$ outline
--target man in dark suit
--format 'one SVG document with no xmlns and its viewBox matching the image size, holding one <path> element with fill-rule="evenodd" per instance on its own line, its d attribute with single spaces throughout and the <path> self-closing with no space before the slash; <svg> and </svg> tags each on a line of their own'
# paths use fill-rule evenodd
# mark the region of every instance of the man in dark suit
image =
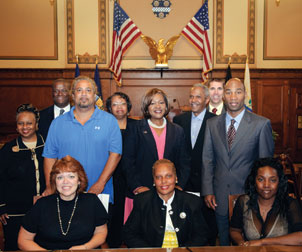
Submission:
<svg viewBox="0 0 302 252">
<path fill-rule="evenodd" d="M 210 99 L 207 109 L 207 110 L 214 114 L 219 115 L 225 112 L 225 106 L 223 101 L 224 85 L 225 83 L 223 79 L 213 79 L 208 82 L 209 93 Z"/>
<path fill-rule="evenodd" d="M 44 110 L 40 111 L 39 130 L 40 133 L 43 137 L 45 142 L 47 136 L 50 125 L 53 119 L 69 111 L 70 109 L 70 84 L 67 80 L 63 79 L 58 79 L 53 82 L 52 87 L 52 92 L 53 100 L 54 104 L 49 107 L 45 108 Z"/>
<path fill-rule="evenodd" d="M 215 115 L 206 110 L 206 106 L 209 101 L 209 91 L 207 86 L 198 83 L 191 88 L 189 100 L 192 112 L 186 112 L 177 116 L 173 117 L 173 122 L 179 125 L 184 129 L 186 140 L 186 148 L 191 156 L 191 167 L 190 176 L 188 181 L 184 189 L 187 191 L 200 193 L 201 187 L 201 180 L 200 182 L 202 159 L 202 152 L 203 148 L 204 136 L 206 125 L 206 121 L 210 118 L 214 117 Z"/>
<path fill-rule="evenodd" d="M 266 118 L 254 114 L 246 110 L 244 106 L 244 102 L 246 93 L 244 85 L 239 79 L 233 78 L 226 83 L 224 93 L 224 99 L 228 112 L 207 121 L 203 151 L 202 183 L 202 195 L 205 196 L 205 202 L 207 206 L 215 211 L 216 219 L 219 232 L 220 245 L 226 246 L 229 245 L 228 201 L 228 196 L 234 194 L 244 194 L 244 184 L 253 163 L 255 159 L 274 156 L 274 144 L 272 136 L 272 130 L 270 121 Z"/>
<path fill-rule="evenodd" d="M 209 101 L 209 90 L 207 86 L 198 83 L 193 86 L 190 91 L 189 101 L 191 108 L 192 112 L 186 112 L 177 116 L 173 117 L 173 122 L 181 126 L 184 130 L 186 138 L 186 147 L 191 157 L 191 167 L 190 176 L 188 181 L 184 189 L 186 191 L 193 192 L 200 197 L 201 181 L 202 153 L 204 140 L 204 136 L 206 125 L 207 120 L 215 116 L 215 115 L 206 110 L 206 106 Z M 203 207 L 203 213 L 210 229 L 210 237 L 209 241 L 210 245 L 215 245 L 217 232 L 215 220 L 215 216 L 212 210 L 208 209 L 207 207 Z"/>
</svg>

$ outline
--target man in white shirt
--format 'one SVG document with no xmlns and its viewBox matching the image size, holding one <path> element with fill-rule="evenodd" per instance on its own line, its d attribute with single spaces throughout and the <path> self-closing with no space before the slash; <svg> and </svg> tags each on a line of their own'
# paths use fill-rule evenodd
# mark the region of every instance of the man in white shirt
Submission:
<svg viewBox="0 0 302 252">
<path fill-rule="evenodd" d="M 219 115 L 225 112 L 225 108 L 223 100 L 224 88 L 224 84 L 225 84 L 223 79 L 213 79 L 208 82 L 210 100 L 209 104 L 207 108 L 208 111 L 214 114 Z"/>
<path fill-rule="evenodd" d="M 69 111 L 70 109 L 70 84 L 67 80 L 63 79 L 58 79 L 53 82 L 52 87 L 52 92 L 53 100 L 54 104 L 49 107 L 45 108 L 44 110 L 40 111 L 39 130 L 39 132 L 43 137 L 45 142 L 48 132 L 48 130 L 53 119 Z"/>
</svg>

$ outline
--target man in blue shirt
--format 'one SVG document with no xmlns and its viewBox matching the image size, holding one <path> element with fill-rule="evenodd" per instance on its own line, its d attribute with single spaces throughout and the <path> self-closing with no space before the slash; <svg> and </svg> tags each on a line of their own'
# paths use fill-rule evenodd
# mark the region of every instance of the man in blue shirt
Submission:
<svg viewBox="0 0 302 252">
<path fill-rule="evenodd" d="M 53 120 L 49 130 L 48 135 L 43 154 L 44 158 L 44 169 L 46 181 L 46 189 L 43 195 L 47 195 L 51 193 L 49 182 L 49 177 L 52 167 L 56 160 L 69 155 L 78 160 L 83 166 L 88 178 L 88 192 L 98 194 L 105 193 L 110 195 L 110 202 L 113 203 L 113 196 L 112 175 L 119 161 L 122 150 L 122 140 L 120 130 L 117 121 L 114 116 L 104 111 L 98 109 L 95 105 L 95 100 L 97 89 L 95 82 L 87 76 L 79 76 L 72 82 L 72 96 L 75 105 L 69 112 Z"/>
</svg>

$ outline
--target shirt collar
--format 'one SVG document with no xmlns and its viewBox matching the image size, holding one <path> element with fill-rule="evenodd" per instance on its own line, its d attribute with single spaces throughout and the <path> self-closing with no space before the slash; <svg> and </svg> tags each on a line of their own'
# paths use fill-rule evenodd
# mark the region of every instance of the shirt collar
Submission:
<svg viewBox="0 0 302 252">
<path fill-rule="evenodd" d="M 238 122 L 238 126 L 240 124 L 241 120 L 242 119 L 244 114 L 246 110 L 247 109 L 243 109 L 240 113 L 241 114 L 239 114 L 234 118 L 232 116 L 231 117 L 227 111 L 226 116 L 226 120 L 227 124 L 226 122 L 227 125 L 230 124 L 231 119 L 236 119 L 235 120 L 237 124 Z"/>
<path fill-rule="evenodd" d="M 62 109 L 64 109 L 64 112 L 68 112 L 70 109 L 70 104 L 69 104 L 65 107 L 61 108 L 57 106 L 54 104 L 54 108 L 55 110 L 60 111 Z"/>
<path fill-rule="evenodd" d="M 196 116 L 195 116 L 193 112 L 192 113 L 192 119 L 204 120 L 203 119 L 206 112 L 206 109 L 203 110 L 203 111 Z"/>
<path fill-rule="evenodd" d="M 209 111 L 212 112 L 213 108 L 216 108 L 217 110 L 217 112 L 221 112 L 223 108 L 224 104 L 222 101 L 217 107 L 212 106 L 209 102 Z"/>
<path fill-rule="evenodd" d="M 162 200 L 163 201 L 163 205 L 166 206 L 171 205 L 173 201 L 175 194 L 175 189 L 173 193 L 173 194 L 169 200 L 168 200 L 166 204 L 165 201 L 159 196 Z"/>
</svg>

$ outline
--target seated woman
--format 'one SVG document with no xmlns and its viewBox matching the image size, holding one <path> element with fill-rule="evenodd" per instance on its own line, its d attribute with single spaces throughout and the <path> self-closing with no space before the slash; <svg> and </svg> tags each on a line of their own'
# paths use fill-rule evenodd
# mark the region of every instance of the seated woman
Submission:
<svg viewBox="0 0 302 252">
<path fill-rule="evenodd" d="M 207 237 L 208 227 L 202 215 L 201 206 L 201 201 L 197 196 L 175 189 L 175 185 L 177 181 L 176 169 L 173 163 L 166 159 L 162 159 L 155 162 L 152 168 L 153 177 L 156 190 L 150 190 L 139 194 L 134 197 L 134 207 L 124 227 L 124 236 L 126 245 L 131 248 L 152 247 L 166 247 L 201 246 L 207 244 Z"/>
<path fill-rule="evenodd" d="M 230 234 L 233 241 L 241 246 L 285 245 L 302 245 L 302 211 L 297 201 L 288 196 L 287 183 L 282 166 L 278 160 L 273 158 L 265 158 L 255 161 L 251 172 L 246 181 L 246 194 L 239 197 L 234 208 L 230 226 Z"/>
<path fill-rule="evenodd" d="M 22 222 L 22 218 L 33 205 L 34 200 L 38 198 L 45 188 L 45 181 L 43 169 L 43 159 L 42 154 L 44 146 L 44 140 L 41 135 L 37 133 L 38 123 L 40 117 L 37 109 L 31 104 L 22 104 L 17 108 L 16 115 L 16 122 L 18 137 L 5 145 L 0 151 L 0 158 L 1 162 L 0 169 L 0 221 L 2 222 L 4 231 L 5 251 L 13 251 L 18 250 L 17 239 L 18 241 L 18 233 Z"/>
<path fill-rule="evenodd" d="M 21 250 L 42 250 L 71 249 L 77 250 L 84 249 L 91 249 L 99 247 L 105 241 L 107 233 L 107 213 L 101 202 L 95 194 L 83 193 L 87 186 L 87 177 L 81 164 L 69 155 L 59 160 L 57 160 L 52 169 L 50 176 L 50 183 L 54 194 L 40 199 L 26 215 L 23 220 L 18 239 L 18 245 Z"/>
</svg>

